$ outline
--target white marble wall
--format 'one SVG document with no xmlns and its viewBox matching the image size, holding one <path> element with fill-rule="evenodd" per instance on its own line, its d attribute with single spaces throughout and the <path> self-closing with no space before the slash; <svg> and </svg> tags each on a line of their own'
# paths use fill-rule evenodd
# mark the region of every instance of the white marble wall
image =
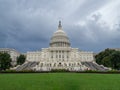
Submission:
<svg viewBox="0 0 120 90">
<path fill-rule="evenodd" d="M 44 48 L 40 51 L 32 52 L 27 52 L 27 61 L 32 61 L 32 62 L 34 61 L 39 62 L 39 66 L 38 64 L 34 69 L 44 70 L 45 69 L 49 70 L 54 69 L 65 69 L 74 70 L 81 69 L 79 70 L 86 69 L 88 68 L 83 65 L 80 63 L 85 61 L 87 62 L 91 62 L 91 61 L 93 62 L 94 61 L 93 54 L 94 53 L 90 52 L 79 51 L 78 48 L 69 48 L 71 47 L 67 48 L 68 47 L 60 48 L 51 47 L 49 48 Z"/>
</svg>

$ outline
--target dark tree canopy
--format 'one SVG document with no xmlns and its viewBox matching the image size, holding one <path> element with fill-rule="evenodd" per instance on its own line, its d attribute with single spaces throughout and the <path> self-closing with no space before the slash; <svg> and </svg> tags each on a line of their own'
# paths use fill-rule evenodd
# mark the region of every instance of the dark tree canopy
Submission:
<svg viewBox="0 0 120 90">
<path fill-rule="evenodd" d="M 0 68 L 1 72 L 3 70 L 9 69 L 11 66 L 11 61 L 12 61 L 9 54 L 7 53 L 0 53 Z"/>
<path fill-rule="evenodd" d="M 95 56 L 96 62 L 99 64 L 101 64 L 107 67 L 111 67 L 111 68 L 119 70 L 120 68 L 120 51 L 116 51 L 111 49 L 104 49 L 106 50 L 101 52 Z"/>
<path fill-rule="evenodd" d="M 25 61 L 26 58 L 25 55 L 20 55 L 17 59 L 17 63 L 18 65 L 22 65 Z"/>
</svg>

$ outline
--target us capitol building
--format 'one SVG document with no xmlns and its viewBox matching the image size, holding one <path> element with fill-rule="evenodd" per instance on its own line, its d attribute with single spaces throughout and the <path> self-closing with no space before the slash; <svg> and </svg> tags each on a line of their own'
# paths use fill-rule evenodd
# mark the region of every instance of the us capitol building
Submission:
<svg viewBox="0 0 120 90">
<path fill-rule="evenodd" d="M 103 66 L 97 64 L 94 59 L 93 52 L 80 51 L 78 48 L 72 48 L 68 37 L 66 33 L 64 31 L 61 24 L 61 21 L 59 21 L 58 29 L 55 33 L 54 31 L 53 37 L 52 35 L 49 45 L 49 48 L 42 48 L 42 50 L 41 51 L 29 52 L 26 53 L 26 62 L 22 65 L 16 67 L 14 68 L 18 71 L 23 70 L 27 70 L 44 71 L 49 71 L 58 69 L 62 69 L 72 71 L 76 71 L 93 70 L 105 70 L 109 69 Z"/>
</svg>

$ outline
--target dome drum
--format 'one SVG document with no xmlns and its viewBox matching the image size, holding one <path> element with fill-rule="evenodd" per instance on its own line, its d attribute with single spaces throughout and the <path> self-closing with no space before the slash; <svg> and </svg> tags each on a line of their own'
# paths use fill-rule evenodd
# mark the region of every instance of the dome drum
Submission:
<svg viewBox="0 0 120 90">
<path fill-rule="evenodd" d="M 54 42 L 50 43 L 50 46 L 53 47 L 69 47 L 70 45 L 70 43 L 68 42 Z"/>
</svg>

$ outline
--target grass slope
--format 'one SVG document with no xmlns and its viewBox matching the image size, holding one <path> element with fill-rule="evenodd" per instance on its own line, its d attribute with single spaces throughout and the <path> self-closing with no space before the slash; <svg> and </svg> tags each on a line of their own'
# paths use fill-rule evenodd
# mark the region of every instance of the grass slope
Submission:
<svg viewBox="0 0 120 90">
<path fill-rule="evenodd" d="M 38 74 L 34 73 L 36 74 L 0 74 L 0 90 L 120 90 L 120 74 L 89 74 L 71 73 L 36 73 Z"/>
</svg>

